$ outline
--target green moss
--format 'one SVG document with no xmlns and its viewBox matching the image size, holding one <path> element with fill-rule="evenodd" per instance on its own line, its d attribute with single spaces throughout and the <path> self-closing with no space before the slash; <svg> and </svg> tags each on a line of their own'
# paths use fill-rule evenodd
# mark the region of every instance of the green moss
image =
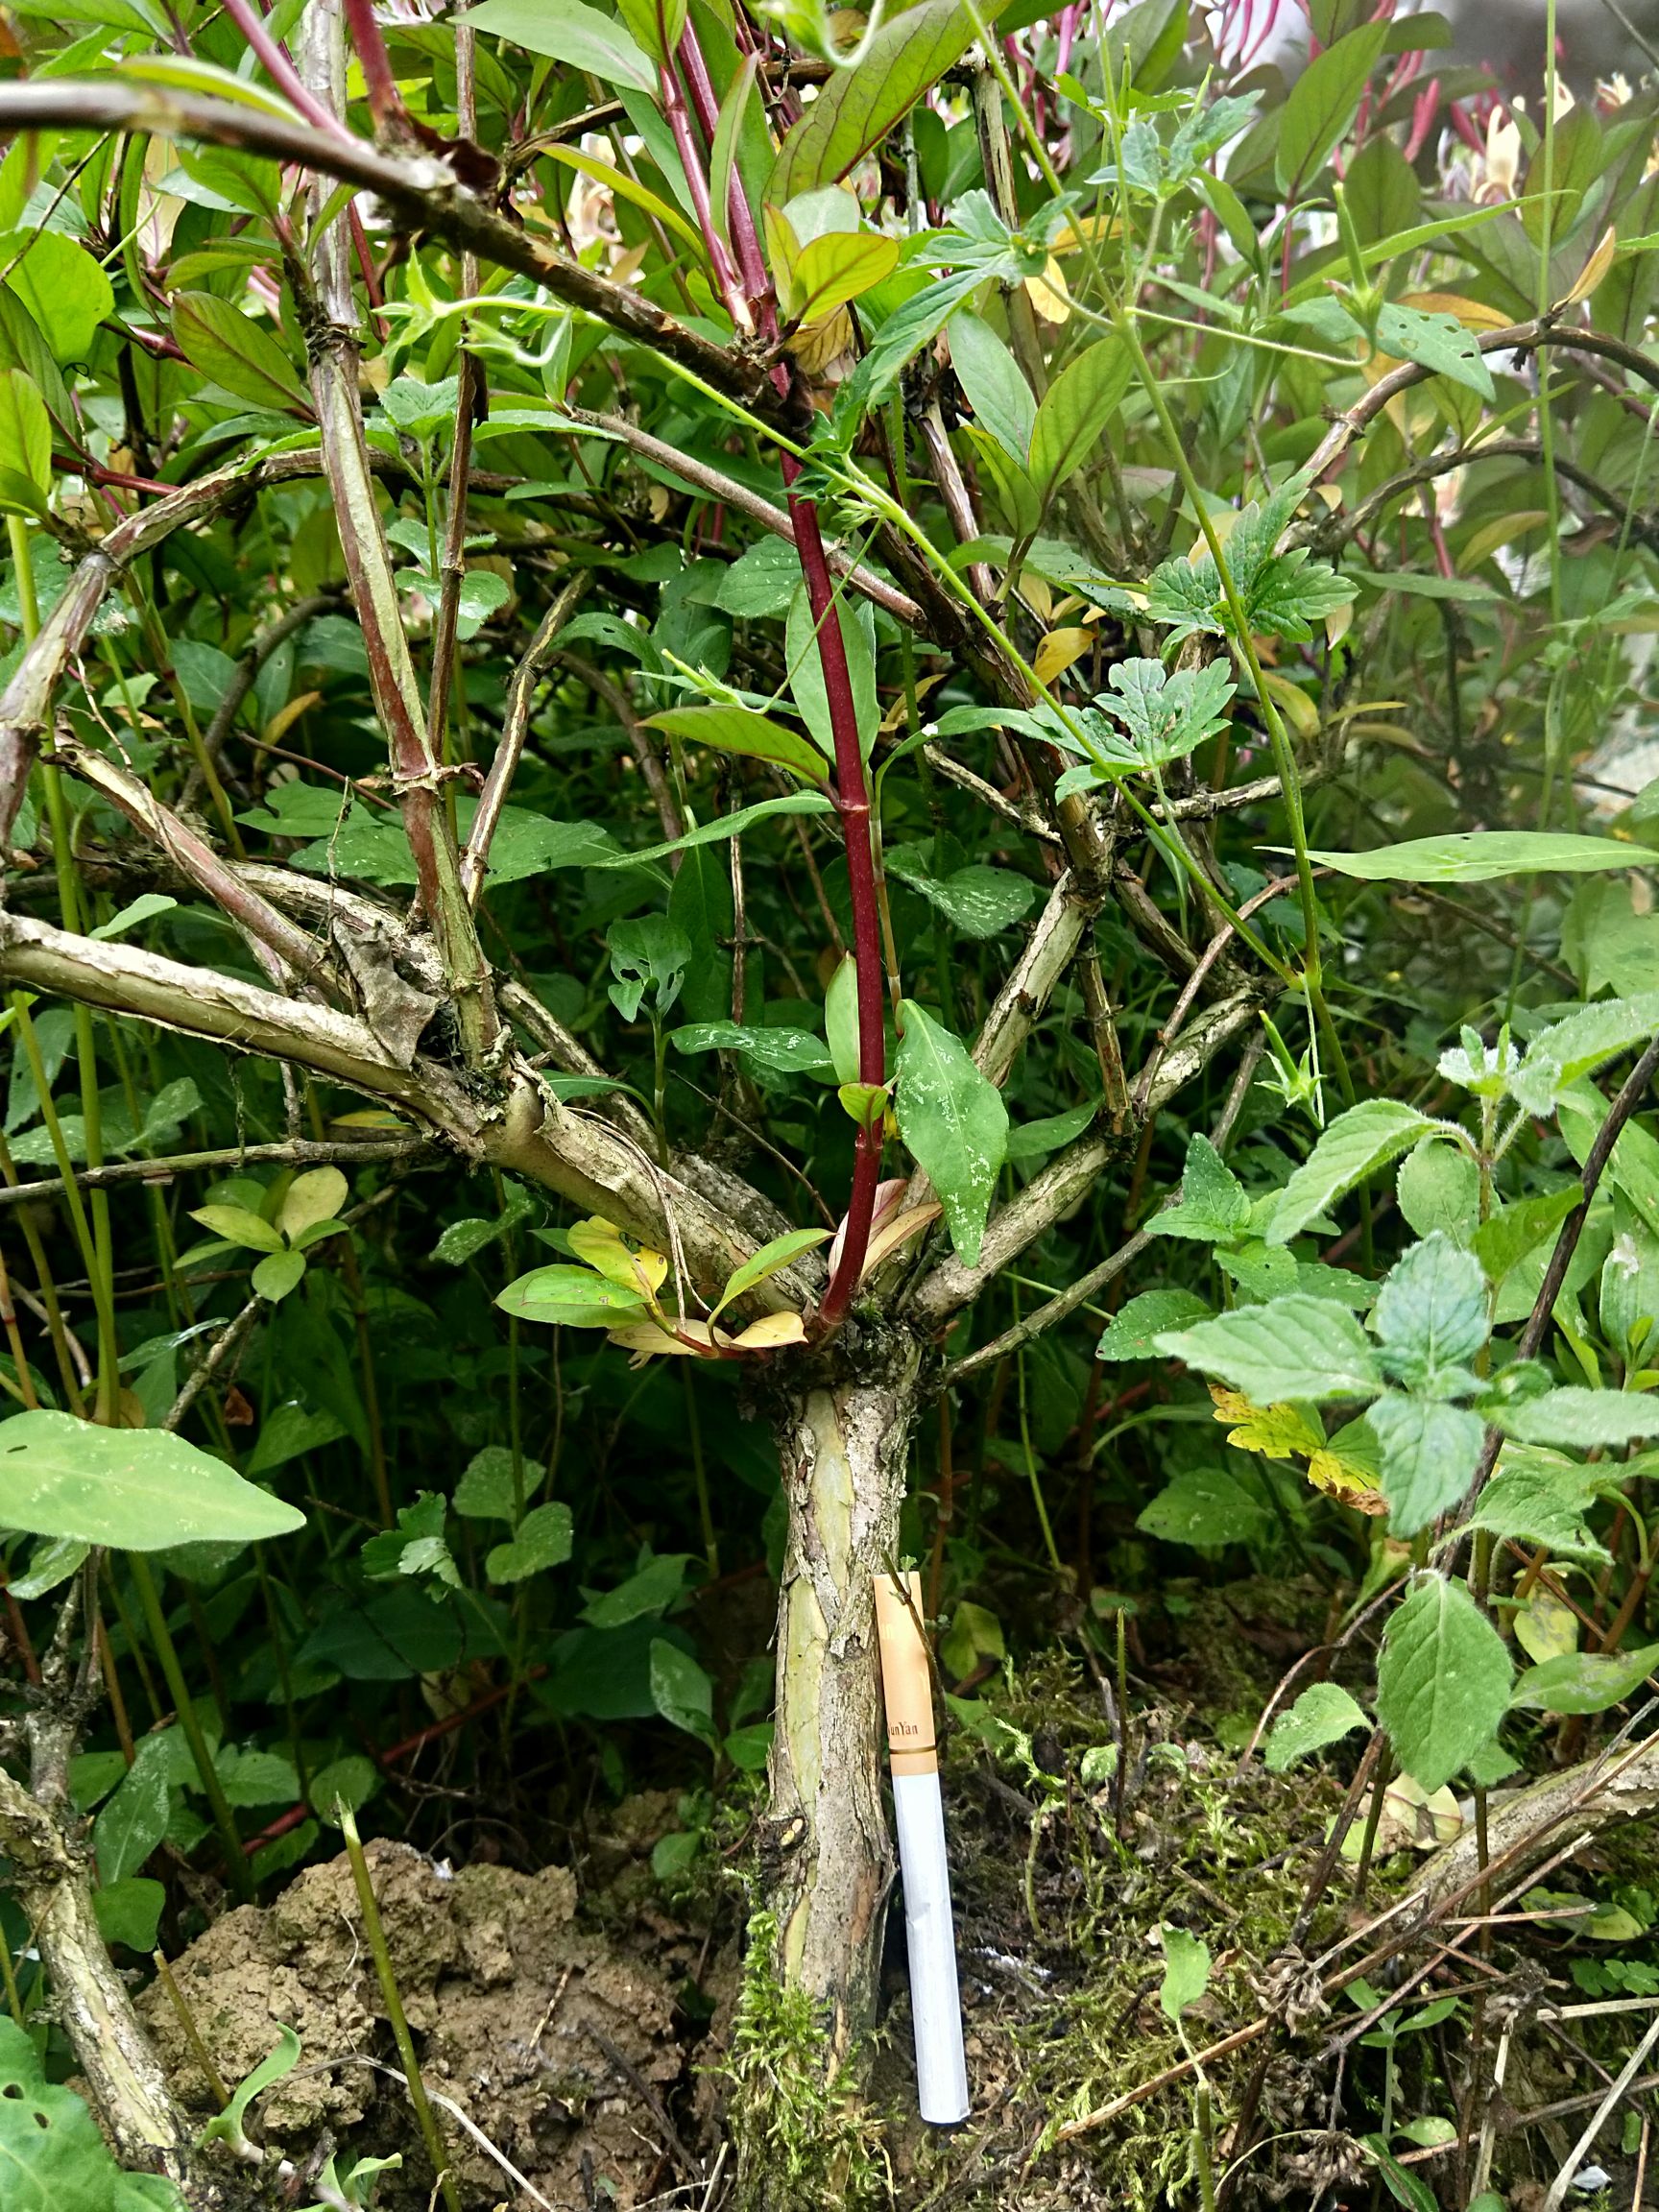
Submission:
<svg viewBox="0 0 1659 2212">
<path fill-rule="evenodd" d="M 729 2128 L 737 2154 L 737 2204 L 741 2212 L 828 2212 L 838 2206 L 887 2201 L 891 2180 L 880 2146 L 879 2124 L 859 2104 L 853 2062 L 833 2063 L 823 2020 L 806 1992 L 784 1984 L 776 1969 L 778 1927 L 773 1915 L 761 1911 L 749 1921 L 740 1986 L 726 2060 L 718 2070 L 730 2088 Z"/>
</svg>

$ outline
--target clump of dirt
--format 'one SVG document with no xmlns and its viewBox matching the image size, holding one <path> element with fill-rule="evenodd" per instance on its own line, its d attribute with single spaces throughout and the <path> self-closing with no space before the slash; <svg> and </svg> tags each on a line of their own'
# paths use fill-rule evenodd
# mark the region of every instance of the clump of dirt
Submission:
<svg viewBox="0 0 1659 2212">
<path fill-rule="evenodd" d="M 554 2202 L 637 2205 L 663 2184 L 673 2140 L 663 2104 L 685 2069 L 665 1960 L 632 1957 L 578 1922 L 576 1879 L 557 1865 L 530 1875 L 484 1863 L 452 1871 L 400 1843 L 374 1840 L 366 1847 L 393 1963 L 428 2090 L 448 2098 Z M 345 1856 L 302 1872 L 269 1910 L 245 1907 L 226 1914 L 176 1962 L 174 1973 L 201 2037 L 224 2080 L 234 2085 L 272 2051 L 284 2025 L 301 2036 L 303 2056 L 295 2072 L 258 2104 L 253 2129 L 297 2159 L 326 2129 L 357 2151 L 403 2151 L 405 2174 L 387 2176 L 380 2201 L 425 2205 L 430 2181 L 400 2084 L 363 2060 L 397 2064 L 349 1862 Z M 156 1984 L 138 2003 L 183 2104 L 206 2116 L 215 2104 L 167 1993 Z M 441 2112 L 465 2203 L 482 2208 L 519 2197 L 498 2166 Z"/>
</svg>

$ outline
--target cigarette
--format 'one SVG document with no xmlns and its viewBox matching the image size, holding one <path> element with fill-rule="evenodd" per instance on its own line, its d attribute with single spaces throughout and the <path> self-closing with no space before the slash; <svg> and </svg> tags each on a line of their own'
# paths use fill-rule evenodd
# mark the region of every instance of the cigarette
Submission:
<svg viewBox="0 0 1659 2212">
<path fill-rule="evenodd" d="M 902 1580 L 880 1575 L 875 1578 L 876 1605 L 905 1915 L 920 2115 L 929 2125 L 949 2127 L 967 2120 L 969 2104 L 955 1944 L 927 1652 L 920 1631 L 921 1579 L 914 1572 Z"/>
</svg>

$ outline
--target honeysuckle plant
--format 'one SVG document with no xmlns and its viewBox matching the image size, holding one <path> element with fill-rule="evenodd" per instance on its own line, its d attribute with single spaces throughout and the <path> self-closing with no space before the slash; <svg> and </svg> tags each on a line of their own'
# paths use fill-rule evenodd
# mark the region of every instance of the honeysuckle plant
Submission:
<svg viewBox="0 0 1659 2212">
<path fill-rule="evenodd" d="M 679 1514 L 716 1566 L 709 1438 L 753 1475 L 727 1544 L 777 1563 L 775 1724 L 752 1879 L 833 2078 L 873 2021 L 892 1863 L 880 1782 L 871 1577 L 926 1553 L 933 1602 L 1022 1547 L 1064 1619 L 1101 1524 L 1126 1546 L 1269 1544 L 1281 1510 L 1390 1614 L 1373 1705 L 1415 1788 L 1487 1753 L 1508 1705 L 1512 1545 L 1592 1558 L 1650 1419 L 1652 822 L 1625 755 L 1659 537 L 1646 512 L 1659 218 L 1649 91 L 1521 117 L 1513 163 L 1471 167 L 1481 84 L 1431 70 L 1439 19 L 1385 0 L 1305 0 L 1301 43 L 1268 57 L 1253 9 L 1164 0 L 1054 12 L 938 0 L 858 13 L 685 0 L 493 0 L 415 20 L 353 1 L 123 3 L 62 25 L 32 4 L 0 85 L 0 490 L 10 563 L 0 595 L 0 961 L 45 1233 L 11 1192 L 51 1361 L 9 1334 L 21 1453 L 122 1412 L 121 1243 L 155 1238 L 172 1301 L 161 1380 L 222 1273 L 252 1287 L 205 1366 L 156 1409 L 279 1488 L 321 1455 L 374 1528 L 337 1595 L 422 1656 L 445 1621 L 520 1684 L 545 1666 L 581 1717 L 565 1634 L 665 1651 L 639 1707 L 715 1742 L 711 1684 L 660 1623 Z M 623 1358 L 652 1417 L 646 1556 L 615 1575 L 614 1527 L 551 1489 L 613 1483 Z M 163 2081 L 78 2055 L 124 2151 L 184 2141 Z M 967 1551 L 956 1550 L 953 1420 L 983 1421 Z M 1598 1652 L 1611 1667 L 1647 1599 L 1646 1548 Z M 87 1284 L 90 1346 L 63 1319 L 53 1276 Z M 1123 1426 L 1111 1394 L 1126 1362 L 1155 1401 Z M 558 1412 L 540 1458 L 525 1410 L 544 1377 Z M 165 1083 L 199 1149 L 162 1150 Z M 510 1530 L 467 1572 L 466 1521 Z M 216 1242 L 179 1254 L 178 1199 Z M 566 1410 L 601 1441 L 562 1459 Z M 218 1846 L 251 1882 L 228 1803 Z"/>
</svg>

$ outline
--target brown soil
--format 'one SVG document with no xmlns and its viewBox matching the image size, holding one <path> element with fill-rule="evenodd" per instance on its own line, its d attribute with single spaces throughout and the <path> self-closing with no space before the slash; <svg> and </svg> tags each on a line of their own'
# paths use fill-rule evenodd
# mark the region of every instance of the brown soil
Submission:
<svg viewBox="0 0 1659 2212">
<path fill-rule="evenodd" d="M 675 2143 L 664 2102 L 685 2074 L 685 2054 L 675 2032 L 675 1986 L 695 1962 L 694 1941 L 661 1919 L 651 1932 L 656 1958 L 626 1956 L 614 1928 L 596 1936 L 577 1919 L 577 1882 L 561 1866 L 528 1875 L 482 1863 L 452 1872 L 404 1845 L 379 1840 L 366 1846 L 393 1962 L 429 2092 L 450 2098 L 543 2196 L 558 2205 L 637 2205 L 674 2178 Z M 303 1871 L 272 1908 L 231 1911 L 181 1956 L 174 1970 L 200 2033 L 225 2080 L 234 2085 L 272 2051 L 284 2025 L 299 2033 L 303 2055 L 295 2072 L 255 2105 L 249 2130 L 300 2160 L 326 2130 L 355 2152 L 403 2151 L 404 2174 L 386 2176 L 380 2200 L 389 2207 L 427 2203 L 430 2181 L 399 2082 L 363 2060 L 397 2063 L 347 1858 Z M 185 2104 L 205 2117 L 214 2103 L 164 1990 L 152 1986 L 139 2005 Z M 468 2211 L 533 2200 L 440 2111 Z"/>
</svg>

